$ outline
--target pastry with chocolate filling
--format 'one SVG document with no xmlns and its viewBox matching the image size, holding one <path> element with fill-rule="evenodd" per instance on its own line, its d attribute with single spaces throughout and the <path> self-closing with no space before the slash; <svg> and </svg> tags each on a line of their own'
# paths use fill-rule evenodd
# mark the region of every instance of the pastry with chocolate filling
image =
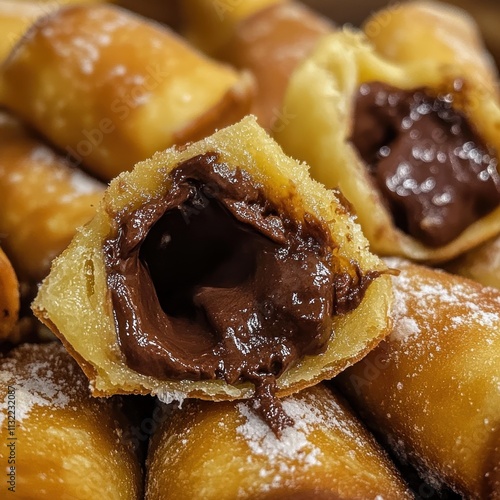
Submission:
<svg viewBox="0 0 500 500">
<path fill-rule="evenodd" d="M 329 378 L 365 354 L 383 338 L 389 328 L 387 315 L 391 299 L 390 279 L 382 262 L 368 251 L 360 229 L 332 191 L 311 180 L 306 167 L 285 156 L 275 142 L 259 127 L 251 116 L 187 148 L 174 148 L 158 153 L 112 181 L 93 220 L 79 232 L 60 258 L 56 259 L 33 305 L 34 313 L 60 337 L 88 375 L 95 395 L 110 395 L 116 393 L 153 393 L 165 400 L 193 397 L 218 400 L 254 397 L 263 416 L 271 420 L 277 415 L 282 427 L 290 423 L 275 399 Z"/>
<path fill-rule="evenodd" d="M 36 22 L 16 47 L 0 70 L 0 103 L 18 115 L 99 178 L 108 180 L 159 150 L 204 137 L 220 127 L 237 121 L 248 111 L 254 86 L 250 77 L 199 53 L 168 28 L 149 21 L 120 8 L 108 5 L 82 5 L 62 8 Z"/>
<path fill-rule="evenodd" d="M 5 113 L 0 113 L 0 231 L 2 246 L 9 257 L 20 280 L 32 285 L 38 283 L 48 274 L 52 260 L 64 250 L 74 236 L 76 229 L 89 221 L 93 216 L 104 191 L 104 186 L 78 169 L 74 165 L 48 146 L 16 119 Z"/>
<path fill-rule="evenodd" d="M 413 498 L 393 465 L 373 438 L 360 423 L 340 397 L 322 385 L 318 385 L 282 400 L 285 411 L 294 417 L 295 424 L 287 429 L 279 440 L 256 415 L 249 402 L 230 402 L 220 403 L 193 401 L 187 403 L 162 422 L 152 438 L 147 461 L 146 495 L 149 500 L 172 498 L 218 500 L 249 499 L 327 499 L 382 498 L 389 500 Z"/>
<path fill-rule="evenodd" d="M 338 187 L 352 204 L 373 252 L 384 255 L 398 255 L 417 260 L 435 262 L 448 260 L 495 236 L 500 230 L 500 178 L 498 173 L 500 110 L 496 89 L 469 76 L 472 71 L 469 60 L 457 57 L 444 64 L 440 55 L 440 45 L 436 42 L 436 56 L 409 57 L 407 62 L 393 61 L 381 55 L 363 34 L 347 30 L 321 38 L 313 53 L 293 74 L 285 96 L 284 107 L 292 118 L 275 134 L 286 153 L 310 164 L 312 176 L 331 188 Z M 397 45 L 397 31 L 392 42 Z M 411 43 L 420 44 L 416 37 Z"/>
<path fill-rule="evenodd" d="M 3 478 L 4 498 L 8 498 L 11 492 L 13 498 L 36 499 L 58 498 L 65 499 L 85 499 L 96 498 L 137 500 L 141 499 L 142 481 L 141 466 L 131 443 L 124 437 L 132 424 L 123 410 L 120 398 L 101 399 L 91 398 L 88 388 L 88 380 L 75 362 L 58 341 L 47 344 L 25 344 L 0 357 L 0 375 L 2 382 L 0 386 L 0 436 L 2 440 L 0 459 L 3 466 Z"/>
<path fill-rule="evenodd" d="M 391 258 L 387 265 L 401 270 L 401 274 L 393 279 L 395 299 L 391 315 L 393 322 L 391 335 L 361 361 L 341 374 L 336 381 L 362 416 L 401 459 L 414 465 L 431 486 L 447 485 L 466 498 L 477 499 L 497 498 L 499 493 L 498 476 L 500 433 L 500 292 L 461 277 Z"/>
<path fill-rule="evenodd" d="M 19 284 L 15 273 L 9 260 L 0 247 L 0 341 L 9 340 L 10 336 L 13 331 L 18 318 L 20 303 Z"/>
</svg>

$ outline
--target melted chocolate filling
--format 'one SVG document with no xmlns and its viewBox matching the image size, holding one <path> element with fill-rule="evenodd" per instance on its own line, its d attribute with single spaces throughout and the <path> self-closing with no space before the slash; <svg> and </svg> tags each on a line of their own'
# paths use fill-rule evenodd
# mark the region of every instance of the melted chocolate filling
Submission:
<svg viewBox="0 0 500 500">
<path fill-rule="evenodd" d="M 355 265 L 348 271 L 333 272 L 332 241 L 327 228 L 309 214 L 300 222 L 270 202 L 245 171 L 229 169 L 214 153 L 198 156 L 179 165 L 169 174 L 170 190 L 165 197 L 151 201 L 132 213 L 124 213 L 116 215 L 117 231 L 105 242 L 104 251 L 108 285 L 113 302 L 115 322 L 120 345 L 128 366 L 140 373 L 162 379 L 223 380 L 231 384 L 248 380 L 255 384 L 255 406 L 277 433 L 290 422 L 275 397 L 276 380 L 285 370 L 305 356 L 322 353 L 331 334 L 332 314 L 348 312 L 358 305 L 374 275 L 362 276 Z"/>
<path fill-rule="evenodd" d="M 431 97 L 425 89 L 405 91 L 377 82 L 361 85 L 356 100 L 354 116 L 354 128 L 351 140 L 368 167 L 393 216 L 395 223 L 400 229 L 429 246 L 436 247 L 448 244 L 462 233 L 467 227 L 496 208 L 500 203 L 500 180 L 497 170 L 496 153 L 486 146 L 472 128 L 463 114 L 453 108 L 453 94 Z M 457 91 L 461 82 L 456 82 Z"/>
</svg>

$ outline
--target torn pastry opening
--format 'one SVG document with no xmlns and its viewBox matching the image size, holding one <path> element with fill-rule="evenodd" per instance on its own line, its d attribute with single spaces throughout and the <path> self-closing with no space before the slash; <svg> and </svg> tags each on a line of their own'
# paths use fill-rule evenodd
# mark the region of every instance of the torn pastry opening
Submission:
<svg viewBox="0 0 500 500">
<path fill-rule="evenodd" d="M 364 83 L 359 87 L 355 100 L 352 136 L 350 140 L 366 164 L 374 183 L 380 192 L 398 228 L 428 246 L 437 247 L 450 243 L 472 224 L 491 212 L 500 205 L 500 178 L 498 172 L 497 152 L 480 137 L 464 113 L 455 108 L 464 82 L 458 79 L 453 82 L 453 88 L 442 92 L 422 87 L 412 90 L 402 90 L 378 81 Z"/>
<path fill-rule="evenodd" d="M 208 152 L 180 163 L 169 174 L 170 188 L 164 197 L 150 201 L 132 212 L 123 211 L 115 216 L 115 232 L 104 241 L 104 257 L 108 287 L 112 297 L 115 325 L 121 350 L 129 367 L 137 372 L 160 379 L 223 380 L 230 384 L 252 382 L 255 386 L 256 407 L 277 432 L 288 422 L 274 396 L 277 377 L 306 356 L 323 352 L 332 334 L 332 316 L 356 309 L 370 283 L 381 272 L 371 271 L 363 274 L 355 262 L 338 257 L 328 226 L 309 213 L 299 220 L 286 208 L 286 199 L 280 206 L 266 197 L 263 187 L 244 170 L 221 162 L 217 153 Z"/>
</svg>

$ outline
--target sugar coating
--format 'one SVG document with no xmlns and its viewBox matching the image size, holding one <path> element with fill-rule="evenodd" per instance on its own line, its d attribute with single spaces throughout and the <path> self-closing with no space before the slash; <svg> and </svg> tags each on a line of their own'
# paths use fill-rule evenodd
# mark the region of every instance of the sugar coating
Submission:
<svg viewBox="0 0 500 500">
<path fill-rule="evenodd" d="M 15 388 L 15 418 L 17 423 L 21 423 L 29 416 L 33 409 L 41 407 L 60 408 L 66 408 L 78 397 L 84 392 L 88 390 L 84 377 L 79 368 L 59 343 L 54 342 L 50 344 L 27 344 L 17 348 L 0 360 L 0 383 L 6 388 L 10 386 Z M 0 428 L 7 417 L 8 392 L 0 403 Z"/>
<path fill-rule="evenodd" d="M 251 463 L 255 460 L 262 464 L 259 474 L 261 478 L 268 478 L 267 483 L 258 487 L 264 491 L 272 490 L 286 484 L 295 473 L 305 474 L 304 472 L 322 463 L 322 452 L 310 439 L 311 433 L 316 429 L 334 429 L 338 431 L 357 446 L 363 447 L 363 443 L 360 437 L 353 427 L 345 417 L 344 411 L 333 398 L 326 401 L 317 397 L 314 393 L 306 392 L 282 400 L 283 409 L 287 415 L 293 419 L 294 424 L 284 429 L 280 438 L 277 438 L 270 428 L 252 409 L 248 402 L 237 403 L 237 408 L 244 421 L 236 430 L 237 434 L 247 443 L 250 452 L 246 460 Z M 245 492 L 241 491 L 240 495 L 245 496 Z"/>
</svg>

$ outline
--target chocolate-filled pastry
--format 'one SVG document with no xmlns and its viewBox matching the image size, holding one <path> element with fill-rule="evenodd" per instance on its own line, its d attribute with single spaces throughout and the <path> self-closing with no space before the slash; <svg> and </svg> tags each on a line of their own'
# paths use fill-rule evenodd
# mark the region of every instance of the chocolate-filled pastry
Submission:
<svg viewBox="0 0 500 500">
<path fill-rule="evenodd" d="M 13 330 L 18 318 L 20 305 L 19 284 L 14 270 L 9 260 L 0 247 L 0 342 L 9 338 L 10 335 Z"/>
<path fill-rule="evenodd" d="M 295 68 L 309 54 L 319 38 L 334 29 L 332 23 L 300 3 L 287 1 L 277 3 L 262 9 L 243 19 L 235 25 L 233 35 L 219 51 L 218 56 L 238 67 L 250 70 L 256 79 L 257 92 L 253 102 L 252 113 L 256 115 L 261 125 L 267 129 L 273 129 L 282 126 L 282 122 L 288 119 L 286 109 L 282 109 L 282 101 L 289 78 Z"/>
<path fill-rule="evenodd" d="M 406 64 L 389 60 L 378 53 L 363 34 L 347 30 L 321 38 L 313 53 L 293 74 L 284 101 L 284 107 L 291 118 L 275 134 L 287 154 L 311 164 L 311 175 L 329 187 L 338 187 L 352 204 L 373 251 L 383 255 L 399 255 L 415 260 L 435 262 L 448 260 L 493 237 L 500 232 L 500 179 L 497 169 L 498 165 L 500 110 L 496 90 L 486 84 L 479 86 L 476 78 L 469 78 L 471 62 L 457 58 L 444 65 L 440 57 L 411 58 Z"/>
<path fill-rule="evenodd" d="M 50 498 L 86 499 L 95 498 L 140 500 L 142 485 L 141 467 L 134 450 L 125 437 L 131 424 L 123 412 L 120 398 L 100 399 L 90 397 L 88 381 L 78 366 L 58 341 L 47 344 L 23 344 L 0 358 L 0 375 L 2 383 L 0 387 L 0 435 L 2 442 L 0 457 L 4 473 L 3 488 L 15 498 L 43 499 Z"/>
<path fill-rule="evenodd" d="M 467 80 L 472 78 L 482 85 L 496 86 L 498 73 L 492 57 L 485 48 L 481 32 L 471 16 L 465 11 L 447 3 L 420 1 L 419 0 L 396 4 L 375 13 L 367 19 L 363 27 L 364 32 L 379 54 L 395 63 L 406 64 L 424 59 L 430 59 L 445 65 L 458 63 L 468 69 Z"/>
<path fill-rule="evenodd" d="M 450 262 L 444 264 L 444 268 L 448 271 L 474 280 L 486 286 L 494 287 L 500 290 L 500 237 L 495 237 Z"/>
<path fill-rule="evenodd" d="M 154 393 L 166 400 L 197 396 L 203 399 L 228 399 L 254 397 L 264 417 L 279 415 L 276 432 L 286 420 L 275 404 L 274 394 L 286 395 L 332 376 L 375 346 L 388 331 L 387 316 L 391 299 L 390 279 L 382 262 L 367 251 L 367 242 L 347 210 L 331 192 L 309 178 L 306 167 L 285 156 L 275 142 L 259 127 L 251 116 L 187 148 L 175 148 L 159 153 L 111 182 L 94 219 L 79 232 L 66 251 L 55 262 L 33 305 L 34 313 L 61 338 L 91 380 L 94 394 Z"/>
<path fill-rule="evenodd" d="M 84 165 L 98 177 L 108 180 L 159 150 L 206 136 L 217 128 L 238 121 L 249 109 L 253 85 L 250 77 L 209 59 L 196 51 L 170 30 L 117 7 L 106 5 L 64 7 L 39 20 L 17 46 L 1 69 L 0 102 L 23 118 L 65 152 Z"/>
<path fill-rule="evenodd" d="M 395 468 L 377 443 L 353 415 L 341 398 L 325 387 L 319 385 L 282 400 L 285 411 L 294 418 L 295 424 L 287 429 L 279 440 L 256 415 L 248 402 L 229 402 L 221 403 L 190 401 L 162 422 L 151 441 L 147 463 L 146 495 L 149 500 L 172 498 L 217 500 L 250 499 L 254 500 L 275 499 L 349 499 L 360 498 L 409 499 L 413 497 L 404 484 Z"/>
<path fill-rule="evenodd" d="M 500 292 L 461 277 L 394 259 L 387 263 L 401 270 L 401 275 L 393 278 L 395 299 L 391 315 L 394 323 L 391 335 L 365 358 L 336 379 L 361 414 L 402 459 L 414 465 L 433 487 L 446 484 L 467 498 L 480 499 L 492 498 L 493 492 L 498 496 L 498 475 L 500 434 Z"/>
<path fill-rule="evenodd" d="M 17 120 L 5 113 L 0 113 L 0 240 L 4 250 L 9 257 L 20 280 L 34 285 L 48 274 L 52 260 L 68 245 L 75 233 L 77 227 L 85 224 L 93 217 L 97 205 L 104 191 L 104 186 L 76 168 L 64 158 L 51 149 L 29 131 Z"/>
<path fill-rule="evenodd" d="M 182 0 L 179 7 L 182 20 L 182 32 L 189 42 L 201 50 L 213 56 L 226 46 L 234 33 L 235 27 L 239 22 L 272 5 L 287 3 L 288 0 L 249 0 L 232 2 L 207 0 Z"/>
</svg>

